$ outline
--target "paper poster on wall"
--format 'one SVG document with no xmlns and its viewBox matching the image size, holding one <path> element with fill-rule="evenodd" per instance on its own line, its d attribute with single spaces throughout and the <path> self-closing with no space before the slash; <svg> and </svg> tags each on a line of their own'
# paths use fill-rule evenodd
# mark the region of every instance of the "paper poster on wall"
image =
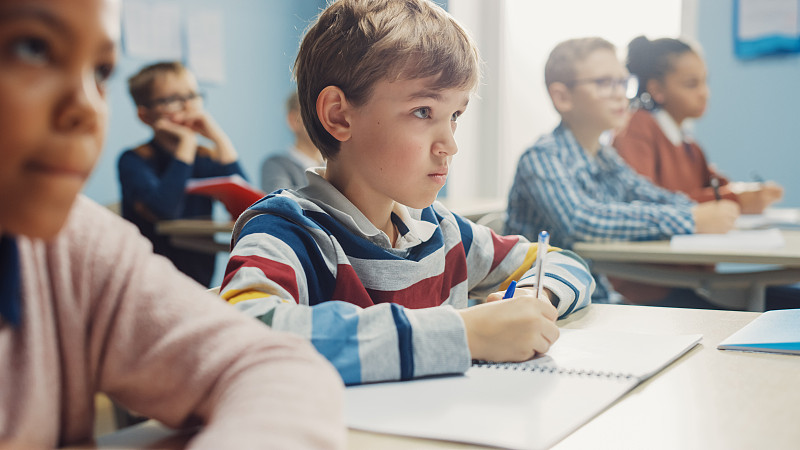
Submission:
<svg viewBox="0 0 800 450">
<path fill-rule="evenodd" d="M 188 51 L 188 65 L 199 81 L 222 84 L 225 80 L 224 50 L 223 39 L 223 17 L 221 12 L 213 10 L 199 10 L 190 12 L 187 17 L 186 28 Z"/>
<path fill-rule="evenodd" d="M 123 49 L 128 56 L 151 60 L 182 60 L 182 33 L 180 7 L 175 3 L 162 1 L 125 0 L 123 6 Z"/>
<path fill-rule="evenodd" d="M 737 56 L 744 59 L 754 58 L 762 56 L 786 53 L 800 53 L 800 0 L 734 0 L 734 48 Z"/>
</svg>

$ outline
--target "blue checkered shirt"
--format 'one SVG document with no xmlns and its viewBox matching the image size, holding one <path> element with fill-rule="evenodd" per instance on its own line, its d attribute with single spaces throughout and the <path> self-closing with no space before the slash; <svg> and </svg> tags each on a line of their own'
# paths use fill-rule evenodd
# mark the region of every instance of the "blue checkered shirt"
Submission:
<svg viewBox="0 0 800 450">
<path fill-rule="evenodd" d="M 635 241 L 667 239 L 673 235 L 693 233 L 694 223 L 691 208 L 696 204 L 683 194 L 670 192 L 653 184 L 630 168 L 611 146 L 603 146 L 596 156 L 592 156 L 582 148 L 570 130 L 562 123 L 551 133 L 543 136 L 521 156 L 509 196 L 506 234 L 520 234 L 534 241 L 541 230 L 546 230 L 550 233 L 552 245 L 570 249 L 577 241 Z M 597 281 L 597 287 L 592 301 L 603 303 L 616 296 L 605 277 L 594 274 Z"/>
</svg>

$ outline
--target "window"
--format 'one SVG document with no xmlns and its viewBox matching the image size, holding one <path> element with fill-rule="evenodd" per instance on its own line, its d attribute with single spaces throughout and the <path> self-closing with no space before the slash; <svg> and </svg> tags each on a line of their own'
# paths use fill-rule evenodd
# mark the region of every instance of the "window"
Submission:
<svg viewBox="0 0 800 450">
<path fill-rule="evenodd" d="M 468 29 L 479 45 L 485 63 L 483 81 L 476 98 L 470 102 L 468 113 L 460 119 L 456 138 L 459 145 L 459 153 L 454 160 L 447 191 L 448 200 L 494 197 L 505 198 L 512 182 L 519 156 L 542 134 L 550 131 L 558 124 L 559 118 L 552 106 L 544 84 L 544 65 L 550 51 L 558 42 L 574 37 L 601 36 L 615 44 L 623 57 L 628 41 L 642 33 L 651 38 L 684 36 L 690 38 L 694 36 L 693 23 L 694 0 L 667 0 L 656 2 L 643 2 L 639 0 L 569 0 L 547 1 L 507 0 L 448 0 L 448 10 Z"/>
</svg>

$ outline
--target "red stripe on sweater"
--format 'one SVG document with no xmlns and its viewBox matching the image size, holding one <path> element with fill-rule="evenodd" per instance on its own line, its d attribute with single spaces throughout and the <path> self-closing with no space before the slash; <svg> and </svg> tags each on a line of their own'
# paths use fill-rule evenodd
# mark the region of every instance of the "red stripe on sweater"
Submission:
<svg viewBox="0 0 800 450">
<path fill-rule="evenodd" d="M 460 241 L 457 246 L 451 249 L 445 257 L 445 265 L 443 273 L 420 281 L 404 289 L 396 291 L 367 290 L 374 303 L 392 302 L 413 309 L 438 306 L 448 299 L 452 288 L 467 279 L 467 268 L 466 257 L 463 245 Z"/>
<path fill-rule="evenodd" d="M 266 278 L 276 283 L 288 292 L 296 302 L 299 296 L 299 292 L 294 269 L 290 266 L 286 264 L 262 257 L 253 255 L 247 256 L 241 256 L 235 255 L 230 258 L 226 268 L 226 274 L 220 289 L 224 289 L 238 271 L 244 267 L 255 267 L 263 272 Z"/>
<path fill-rule="evenodd" d="M 357 274 L 351 265 L 347 264 L 339 264 L 337 267 L 337 273 L 334 292 L 331 296 L 330 300 L 338 300 L 347 302 L 353 304 L 362 308 L 366 308 L 375 304 L 371 298 Z"/>
<path fill-rule="evenodd" d="M 511 250 L 519 241 L 519 235 L 500 236 L 490 229 L 494 251 L 494 256 L 490 270 L 491 271 L 495 269 L 505 258 Z"/>
</svg>

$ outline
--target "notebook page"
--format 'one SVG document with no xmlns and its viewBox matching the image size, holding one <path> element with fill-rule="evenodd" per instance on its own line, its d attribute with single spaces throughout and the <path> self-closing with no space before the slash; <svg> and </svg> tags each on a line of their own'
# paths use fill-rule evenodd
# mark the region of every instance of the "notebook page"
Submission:
<svg viewBox="0 0 800 450">
<path fill-rule="evenodd" d="M 367 431 L 511 448 L 549 448 L 597 415 L 637 384 L 635 379 L 550 374 L 535 372 L 510 371 L 473 367 L 463 376 L 429 378 L 410 382 L 383 383 L 350 387 L 346 390 L 346 418 L 348 427 Z"/>
<path fill-rule="evenodd" d="M 647 378 L 669 364 L 696 344 L 703 336 L 698 334 L 686 335 L 661 335 L 617 332 L 613 331 L 560 329 L 560 337 L 547 353 L 528 362 L 512 364 L 508 366 L 520 369 L 547 368 L 567 372 L 585 373 L 635 377 L 641 381 Z"/>
<path fill-rule="evenodd" d="M 717 250 L 736 249 L 740 250 L 747 249 L 751 250 L 774 249 L 784 248 L 786 244 L 784 237 L 780 230 L 773 228 L 764 230 L 736 230 L 723 234 L 699 234 L 677 235 L 673 236 L 670 241 L 670 248 L 674 250 L 693 250 L 704 249 Z"/>
<path fill-rule="evenodd" d="M 382 383 L 348 387 L 345 394 L 347 426 L 368 431 L 513 448 L 548 448 L 594 417 L 635 386 L 676 359 L 690 349 L 701 339 L 701 335 L 652 335 L 593 330 L 561 329 L 561 336 L 546 357 L 519 364 L 474 365 L 462 376 L 443 376 L 404 382 Z"/>
</svg>

